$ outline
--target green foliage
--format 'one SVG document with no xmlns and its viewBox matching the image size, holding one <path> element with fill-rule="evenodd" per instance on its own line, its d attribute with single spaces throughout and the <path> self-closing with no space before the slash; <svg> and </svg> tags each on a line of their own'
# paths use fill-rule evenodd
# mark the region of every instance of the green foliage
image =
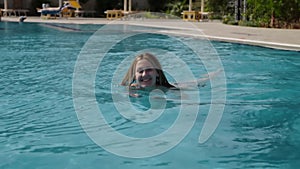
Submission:
<svg viewBox="0 0 300 169">
<path fill-rule="evenodd" d="M 208 16 L 209 20 L 221 20 L 221 22 L 223 18 L 224 20 L 224 15 L 223 15 L 220 13 L 210 13 Z"/>
<path fill-rule="evenodd" d="M 247 12 L 247 16 L 250 16 L 251 20 L 253 20 L 257 22 L 260 26 L 268 27 L 272 27 L 289 28 L 292 24 L 300 22 L 299 17 L 300 19 L 300 2 L 297 1 L 299 0 L 247 0 L 247 5 L 248 7 Z"/>
<path fill-rule="evenodd" d="M 144 15 L 145 18 L 150 19 L 156 19 L 161 18 L 159 16 L 154 14 L 150 12 L 146 12 Z"/>
<path fill-rule="evenodd" d="M 229 5 L 232 0 L 207 0 L 206 4 L 205 2 L 206 9 L 207 11 L 217 13 L 221 13 L 223 15 L 230 13 L 234 10 L 232 5 L 231 7 L 230 5 Z"/>
<path fill-rule="evenodd" d="M 241 26 L 246 26 L 255 27 L 259 27 L 260 26 L 259 23 L 258 23 L 254 21 L 246 21 L 248 20 L 244 21 L 242 20 L 238 22 L 238 25 Z"/>
<path fill-rule="evenodd" d="M 181 16 L 181 13 L 188 8 L 188 3 L 187 5 L 186 0 L 180 1 L 178 0 L 174 2 L 171 2 L 166 5 L 168 9 L 166 12 L 166 13 L 177 16 Z"/>
<path fill-rule="evenodd" d="M 222 22 L 225 24 L 229 24 L 235 22 L 235 18 L 229 14 L 230 15 L 225 15 L 223 18 Z"/>
<path fill-rule="evenodd" d="M 246 9 L 246 13 L 242 14 L 247 20 L 240 21 L 239 24 L 245 26 L 256 26 L 265 27 L 288 28 L 298 28 L 300 24 L 300 0 L 246 0 L 247 7 Z M 234 16 L 234 12 L 235 8 L 234 4 L 237 0 L 207 0 L 205 6 L 206 4 L 206 10 L 214 13 L 218 13 L 222 15 L 228 17 L 223 18 L 223 23 L 234 23 L 236 18 L 232 17 L 227 16 Z M 243 1 L 241 0 L 241 4 L 243 9 Z"/>
</svg>

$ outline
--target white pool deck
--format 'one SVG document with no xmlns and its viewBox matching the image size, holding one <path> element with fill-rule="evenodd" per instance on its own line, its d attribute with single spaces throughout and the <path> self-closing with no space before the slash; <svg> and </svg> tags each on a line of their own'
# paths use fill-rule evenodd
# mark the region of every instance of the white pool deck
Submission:
<svg viewBox="0 0 300 169">
<path fill-rule="evenodd" d="M 265 28 L 261 28 L 238 26 L 229 25 L 223 24 L 219 21 L 199 22 L 189 22 L 181 20 L 171 21 L 166 21 L 165 19 L 149 20 L 137 20 L 139 19 L 131 20 L 108 20 L 105 18 L 71 18 L 67 19 L 63 18 L 51 19 L 46 20 L 39 17 L 29 17 L 23 22 L 61 23 L 86 24 L 114 24 L 116 23 L 138 25 L 142 25 L 154 27 L 170 28 L 173 30 L 168 30 L 167 33 L 192 36 L 199 37 L 203 37 L 207 38 L 211 40 L 215 40 L 229 42 L 233 42 L 254 45 L 267 47 L 287 50 L 300 51 L 300 29 L 283 29 Z M 19 18 L 15 17 L 2 17 L 2 21 L 19 22 Z"/>
</svg>

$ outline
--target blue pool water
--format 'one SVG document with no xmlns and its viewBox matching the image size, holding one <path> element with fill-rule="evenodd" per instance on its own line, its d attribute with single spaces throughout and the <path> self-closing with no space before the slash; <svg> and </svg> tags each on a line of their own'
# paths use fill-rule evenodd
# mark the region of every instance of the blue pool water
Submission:
<svg viewBox="0 0 300 169">
<path fill-rule="evenodd" d="M 153 123 L 147 124 L 137 124 L 121 117 L 113 106 L 113 99 L 110 92 L 120 92 L 118 97 L 126 97 L 126 89 L 114 83 L 111 85 L 112 74 L 125 56 L 140 50 L 145 46 L 149 48 L 160 48 L 180 56 L 187 63 L 194 74 L 206 74 L 201 61 L 194 58 L 188 49 L 176 47 L 180 44 L 175 42 L 167 36 L 146 33 L 135 36 L 117 44 L 112 48 L 99 66 L 95 82 L 95 97 L 100 109 L 109 123 L 117 131 L 126 135 L 137 137 L 147 137 L 156 135 L 168 129 L 176 119 L 180 105 L 192 103 L 200 106 L 199 114 L 192 129 L 179 144 L 167 152 L 149 158 L 130 158 L 115 155 L 98 146 L 87 134 L 80 124 L 74 106 L 72 88 L 73 73 L 77 58 L 85 44 L 93 34 L 102 25 L 73 25 L 17 23 L 0 22 L 0 151 L 0 168 L 10 169 L 39 168 L 68 168 L 73 169 L 78 168 L 99 168 L 103 169 L 118 168 L 138 169 L 159 168 L 231 168 L 297 168 L 300 164 L 300 56 L 300 52 L 285 51 L 245 45 L 219 42 L 212 42 L 222 62 L 226 78 L 227 96 L 222 119 L 218 127 L 209 140 L 202 144 L 197 141 L 211 103 L 210 83 L 200 89 L 200 101 L 186 99 L 182 104 L 176 91 L 168 91 L 166 95 L 173 100 L 167 100 L 164 114 Z M 129 98 L 135 108 L 141 110 L 148 110 L 150 105 L 145 93 L 141 90 L 142 98 Z M 177 64 L 166 59 L 165 64 Z M 144 151 L 132 146 L 133 151 Z M 186 93 L 192 95 L 196 91 L 190 90 Z"/>
</svg>

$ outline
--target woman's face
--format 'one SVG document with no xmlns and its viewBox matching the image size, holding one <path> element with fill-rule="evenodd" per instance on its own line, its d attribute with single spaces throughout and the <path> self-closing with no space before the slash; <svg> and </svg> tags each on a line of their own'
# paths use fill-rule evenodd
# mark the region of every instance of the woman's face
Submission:
<svg viewBox="0 0 300 169">
<path fill-rule="evenodd" d="M 140 87 L 146 87 L 155 86 L 156 82 L 156 78 L 158 75 L 158 74 L 156 70 L 152 64 L 147 60 L 145 59 L 141 59 L 143 60 L 138 61 L 136 65 L 135 75 L 135 79 L 137 83 Z"/>
</svg>

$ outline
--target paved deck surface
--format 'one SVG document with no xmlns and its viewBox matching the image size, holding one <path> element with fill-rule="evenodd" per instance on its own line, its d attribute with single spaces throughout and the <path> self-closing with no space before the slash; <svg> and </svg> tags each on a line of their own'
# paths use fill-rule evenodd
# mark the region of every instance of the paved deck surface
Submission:
<svg viewBox="0 0 300 169">
<path fill-rule="evenodd" d="M 104 18 L 72 18 L 68 19 L 62 18 L 52 19 L 46 20 L 39 17 L 29 17 L 23 22 L 33 22 L 56 23 L 65 23 L 88 24 L 103 24 L 120 23 L 144 25 L 152 26 L 157 27 L 172 28 L 174 30 L 173 33 L 184 34 L 188 34 L 194 36 L 200 36 L 215 40 L 248 44 L 268 47 L 289 50 L 300 51 L 300 30 L 283 29 L 261 28 L 248 27 L 236 26 L 223 24 L 219 21 L 201 22 L 188 22 L 180 20 L 173 22 L 166 22 L 165 20 L 141 21 L 136 20 L 134 21 L 111 21 Z M 19 18 L 15 17 L 2 17 L 2 21 L 19 22 Z M 195 28 L 201 31 L 201 33 L 194 31 L 185 31 L 190 29 Z"/>
</svg>

